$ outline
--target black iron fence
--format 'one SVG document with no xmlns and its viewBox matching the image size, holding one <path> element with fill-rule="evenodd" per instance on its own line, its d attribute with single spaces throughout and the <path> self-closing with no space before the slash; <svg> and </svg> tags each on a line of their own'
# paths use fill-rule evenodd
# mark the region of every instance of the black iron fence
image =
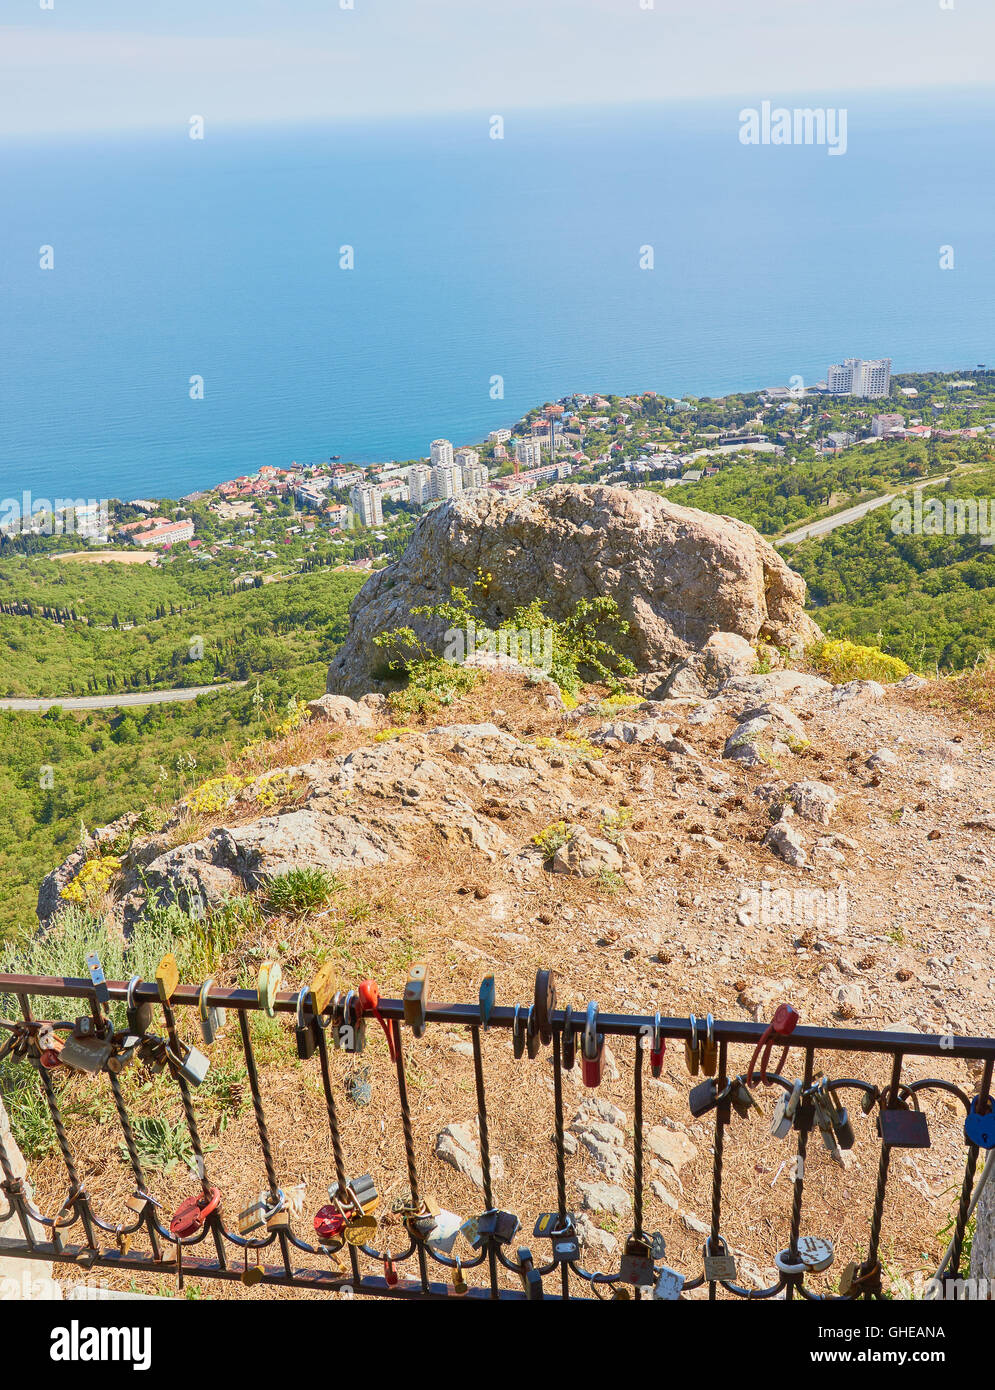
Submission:
<svg viewBox="0 0 995 1390">
<path fill-rule="evenodd" d="M 673 1298 L 700 1288 L 748 1299 L 881 1296 L 880 1250 L 892 1150 L 930 1145 L 928 1119 L 918 1099 L 931 1088 L 946 1091 L 964 1106 L 964 1172 L 946 1269 L 959 1271 L 981 1150 L 995 1147 L 995 1114 L 989 1100 L 995 1054 L 995 1039 L 803 1027 L 789 1005 L 780 1007 L 772 1024 L 602 1013 L 593 1004 L 581 1013 L 556 1007 L 554 977 L 540 970 L 529 1007 L 496 1007 L 490 976 L 475 1004 L 430 1004 L 422 967 L 413 967 L 403 999 L 380 999 L 371 981 L 340 993 L 324 971 L 303 991 L 280 991 L 278 969 L 264 965 L 257 991 L 180 985 L 168 956 L 153 981 L 107 982 L 94 958 L 89 980 L 0 974 L 0 1000 L 16 1006 L 0 1012 L 0 1059 L 36 1068 L 65 1168 L 67 1193 L 55 1212 L 39 1212 L 0 1135 L 0 1223 L 14 1218 L 22 1233 L 0 1241 L 0 1254 L 79 1267 L 227 1280 L 289 1288 L 408 1299 Z M 433 1239 L 438 1212 L 423 1194 L 406 1084 L 402 1023 L 417 1036 L 434 1024 L 466 1028 L 472 1045 L 484 1212 L 462 1228 L 468 1254 L 454 1255 Z M 606 1038 L 622 1040 L 633 1048 L 633 1225 L 615 1271 L 585 1269 L 574 1217 L 567 1204 L 563 1069 L 579 1066 L 584 1086 L 599 1086 Z M 668 1267 L 661 1241 L 645 1231 L 643 1076 L 660 1074 L 667 1042 L 681 1045 L 692 1079 L 690 1113 L 714 1120 L 710 1228 L 699 1273 Z M 510 1029 L 515 1056 L 552 1050 L 556 1210 L 538 1214 L 531 1235 L 517 1214 L 495 1208 L 481 1032 Z M 771 1087 L 776 1097 L 771 1133 L 795 1137 L 792 1203 L 784 1249 L 776 1256 L 777 1280 L 766 1288 L 743 1287 L 722 1229 L 724 1156 L 731 1115 L 754 1107 L 757 1086 Z M 256 1010 L 293 1014 L 297 1055 L 318 1069 L 326 1103 L 333 1177 L 328 1202 L 311 1216 L 291 1210 L 275 1162 L 247 1017 Z M 225 1010 L 236 1015 L 268 1189 L 233 1221 L 211 1179 L 193 1098 L 209 1064 L 205 1054 L 181 1040 L 176 1017 L 195 1009 L 205 1042 L 210 1042 Z M 379 1199 L 371 1177 L 346 1173 L 329 1051 L 360 1051 L 369 1022 L 383 1027 L 396 1073 L 397 1116 L 403 1135 L 410 1203 L 394 1214 L 388 1249 L 376 1215 Z M 875 1117 L 880 1152 L 866 1252 L 843 1272 L 838 1296 L 816 1293 L 807 1280 L 834 1260 L 830 1242 L 801 1236 L 807 1147 L 816 1130 L 828 1149 L 853 1146 L 847 1096 Z M 107 1077 L 136 1189 L 123 1222 L 96 1208 L 60 1108 L 52 1073 L 60 1067 Z M 200 1187 L 169 1215 L 150 1189 L 119 1078 L 128 1064 L 168 1073 L 178 1087 Z M 976 1059 L 982 1063 L 980 1087 L 973 1097 L 947 1079 L 902 1080 L 907 1058 Z M 877 1055 L 891 1061 L 887 1085 L 815 1073 L 816 1053 Z M 86 1016 L 57 1021 L 33 1011 L 36 1000 L 84 1000 Z M 730 1045 L 747 1045 L 755 1051 L 748 1071 L 732 1077 L 727 1070 Z M 124 1004 L 127 1022 L 122 1030 L 112 1021 L 112 1004 Z M 321 1265 L 298 1268 L 297 1252 L 319 1257 Z M 791 1081 L 781 1074 L 790 1055 L 801 1059 Z M 775 1072 L 769 1071 L 771 1048 L 784 1049 Z"/>
</svg>

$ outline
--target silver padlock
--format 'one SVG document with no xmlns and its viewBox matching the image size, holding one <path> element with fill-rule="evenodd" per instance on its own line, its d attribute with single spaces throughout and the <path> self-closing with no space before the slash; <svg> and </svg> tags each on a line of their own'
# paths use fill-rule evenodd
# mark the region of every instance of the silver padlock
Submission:
<svg viewBox="0 0 995 1390">
<path fill-rule="evenodd" d="M 208 1005 L 207 996 L 210 988 L 214 983 L 214 978 L 209 978 L 202 984 L 198 997 L 198 1007 L 202 1037 L 206 1045 L 212 1044 L 221 1030 L 225 1026 L 227 1019 L 226 1011 L 223 1007 Z"/>
<path fill-rule="evenodd" d="M 112 1052 L 112 1041 L 110 1037 L 105 1038 L 96 1032 L 90 1019 L 78 1019 L 76 1025 L 66 1041 L 59 1055 L 59 1059 L 62 1064 L 75 1070 L 93 1074 L 99 1073 L 107 1064 Z"/>
<path fill-rule="evenodd" d="M 802 1094 L 803 1086 L 801 1081 L 796 1081 L 790 1092 L 783 1092 L 775 1105 L 770 1127 L 770 1134 L 777 1139 L 786 1139 L 791 1132 L 795 1116 Z"/>
<path fill-rule="evenodd" d="M 194 1047 L 186 1047 L 181 1058 L 167 1048 L 167 1056 L 175 1071 L 193 1086 L 199 1086 L 205 1078 L 209 1070 L 210 1062 L 207 1056 Z"/>
<path fill-rule="evenodd" d="M 675 1301 L 679 1299 L 685 1283 L 685 1276 L 668 1266 L 663 1266 L 660 1271 L 654 1291 L 654 1300 Z"/>
</svg>

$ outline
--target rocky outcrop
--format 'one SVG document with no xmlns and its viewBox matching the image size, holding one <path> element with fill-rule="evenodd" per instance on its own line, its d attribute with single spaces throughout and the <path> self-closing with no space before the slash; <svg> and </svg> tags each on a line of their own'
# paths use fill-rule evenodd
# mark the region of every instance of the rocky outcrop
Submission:
<svg viewBox="0 0 995 1390">
<path fill-rule="evenodd" d="M 716 683 L 747 666 L 749 644 L 763 641 L 779 646 L 806 644 L 820 634 L 803 610 L 805 584 L 754 529 L 739 521 L 677 506 L 655 493 L 602 486 L 560 485 L 520 499 L 506 499 L 486 490 L 461 497 L 422 518 L 402 558 L 372 576 L 351 604 L 349 637 L 328 670 L 327 691 L 357 697 L 377 688 L 385 674 L 383 656 L 373 639 L 382 632 L 409 625 L 438 651 L 444 651 L 444 622 L 412 615 L 412 608 L 449 599 L 452 586 L 471 588 L 480 569 L 490 575 L 482 618 L 495 628 L 516 609 L 540 598 L 554 620 L 572 611 L 578 599 L 611 596 L 631 628 L 618 645 L 640 670 L 670 672 L 687 661 L 691 680 Z"/>
</svg>

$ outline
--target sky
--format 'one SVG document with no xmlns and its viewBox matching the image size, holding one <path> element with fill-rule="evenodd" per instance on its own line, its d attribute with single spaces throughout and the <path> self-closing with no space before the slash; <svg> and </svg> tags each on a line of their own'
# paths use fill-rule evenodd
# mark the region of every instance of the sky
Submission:
<svg viewBox="0 0 995 1390">
<path fill-rule="evenodd" d="M 0 134 L 8 137 L 185 127 L 192 114 L 217 123 L 304 122 L 471 111 L 502 114 L 515 109 L 717 98 L 735 94 L 776 101 L 790 94 L 820 94 L 826 106 L 836 93 L 988 84 L 995 45 L 995 0 L 209 0 L 168 0 L 152 6 L 129 0 L 0 0 Z"/>
</svg>

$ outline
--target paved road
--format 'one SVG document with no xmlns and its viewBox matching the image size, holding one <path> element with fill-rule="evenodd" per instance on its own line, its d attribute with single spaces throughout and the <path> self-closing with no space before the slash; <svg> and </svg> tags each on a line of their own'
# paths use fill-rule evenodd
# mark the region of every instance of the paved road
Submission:
<svg viewBox="0 0 995 1390">
<path fill-rule="evenodd" d="M 776 545 L 799 542 L 828 534 L 839 527 L 861 519 L 870 512 L 892 501 L 899 494 L 888 493 L 804 526 L 781 537 L 775 541 Z M 931 478 L 909 486 L 913 489 L 934 485 L 947 481 L 948 476 Z M 898 491 L 905 492 L 911 489 L 907 487 Z"/>
<path fill-rule="evenodd" d="M 202 686 L 114 695 L 36 699 L 22 698 L 0 698 L 0 709 L 6 710 L 43 712 L 56 705 L 67 710 L 87 710 L 133 706 L 140 706 L 179 701 L 190 701 L 202 694 L 245 687 L 247 681 L 238 681 L 210 686 Z"/>
</svg>

